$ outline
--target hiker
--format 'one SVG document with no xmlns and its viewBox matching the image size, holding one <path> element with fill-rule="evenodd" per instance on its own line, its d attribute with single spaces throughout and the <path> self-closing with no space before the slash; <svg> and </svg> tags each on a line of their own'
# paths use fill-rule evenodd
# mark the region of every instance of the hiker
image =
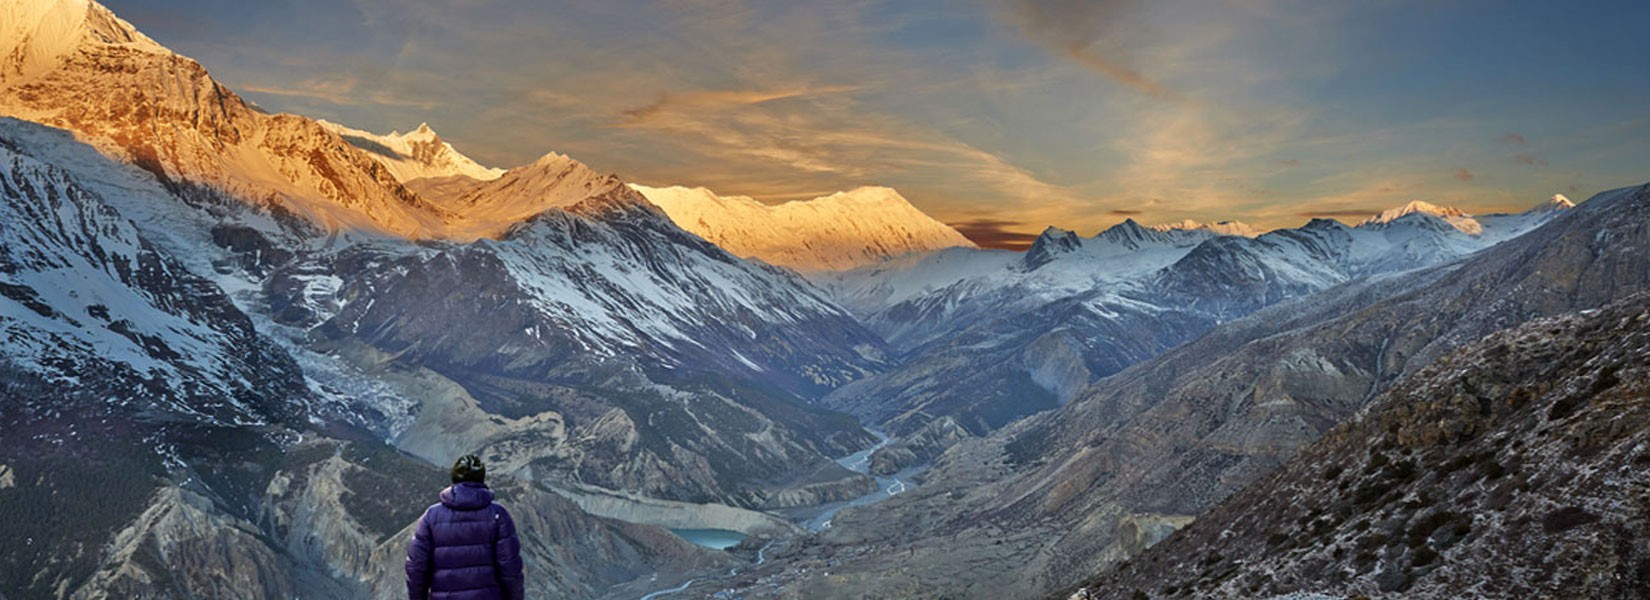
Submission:
<svg viewBox="0 0 1650 600">
<path fill-rule="evenodd" d="M 520 600 L 524 598 L 524 576 L 519 541 L 512 518 L 505 508 L 494 502 L 494 493 L 485 485 L 485 467 L 478 456 L 466 455 L 456 461 L 451 471 L 452 485 L 440 492 L 440 502 L 429 507 L 418 521 L 415 534 L 408 546 L 405 568 L 409 600 Z"/>
</svg>

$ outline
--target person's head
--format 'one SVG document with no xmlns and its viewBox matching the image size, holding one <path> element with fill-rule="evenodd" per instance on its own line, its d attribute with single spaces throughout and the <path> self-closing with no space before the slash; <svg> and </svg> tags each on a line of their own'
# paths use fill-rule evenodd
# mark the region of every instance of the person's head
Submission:
<svg viewBox="0 0 1650 600">
<path fill-rule="evenodd" d="M 451 472 L 452 483 L 470 482 L 484 483 L 486 472 L 485 466 L 477 455 L 464 455 L 454 463 Z"/>
</svg>

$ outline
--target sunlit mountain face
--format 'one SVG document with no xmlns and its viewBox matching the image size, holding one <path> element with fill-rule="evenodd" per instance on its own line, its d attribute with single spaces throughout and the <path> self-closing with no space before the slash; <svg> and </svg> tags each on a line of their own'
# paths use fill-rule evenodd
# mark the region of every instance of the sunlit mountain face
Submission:
<svg viewBox="0 0 1650 600">
<path fill-rule="evenodd" d="M 914 3 L 453 5 L 0 0 L 0 512 L 0 598 L 403 598 L 407 546 L 460 456 L 479 455 L 496 498 L 515 516 L 529 596 L 570 598 L 763 597 L 1088 597 L 1631 596 L 1645 570 L 1642 455 L 1642 304 L 1650 285 L 1647 80 L 1621 76 L 1645 50 L 1640 6 L 1410 5 L 991 2 L 962 7 Z"/>
</svg>

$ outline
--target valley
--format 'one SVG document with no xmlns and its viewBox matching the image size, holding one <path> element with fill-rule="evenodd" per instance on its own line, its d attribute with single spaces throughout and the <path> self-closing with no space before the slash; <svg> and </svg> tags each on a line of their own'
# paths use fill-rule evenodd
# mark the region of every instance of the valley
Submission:
<svg viewBox="0 0 1650 600">
<path fill-rule="evenodd" d="M 532 598 L 1022 598 L 1450 595 L 1623 597 L 1646 584 L 1642 493 L 1645 314 L 1650 285 L 1650 184 L 1604 190 L 1577 204 L 1561 193 L 1515 197 L 1516 210 L 1479 213 L 1417 199 L 1380 210 L 1361 205 L 1267 229 L 1232 220 L 1144 225 L 1123 208 L 1091 235 L 1051 226 L 1014 251 L 976 242 L 982 220 L 938 219 L 896 188 L 868 184 L 777 201 L 683 185 L 646 185 L 544 147 L 526 164 L 500 169 L 466 155 L 426 123 L 390 135 L 261 107 L 94 0 L 0 0 L 0 513 L 0 598 L 398 598 L 414 523 L 447 483 L 455 457 L 476 453 L 518 526 Z M 669 95 L 626 116 L 637 121 L 857 92 L 845 86 L 817 93 Z"/>
</svg>

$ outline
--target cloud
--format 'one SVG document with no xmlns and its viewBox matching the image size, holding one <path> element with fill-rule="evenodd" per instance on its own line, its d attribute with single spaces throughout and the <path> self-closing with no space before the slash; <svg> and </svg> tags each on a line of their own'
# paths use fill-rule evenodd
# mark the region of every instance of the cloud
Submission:
<svg viewBox="0 0 1650 600">
<path fill-rule="evenodd" d="M 375 86 L 363 84 L 358 76 L 351 75 L 309 78 L 289 85 L 267 84 L 236 84 L 229 86 L 238 92 L 242 92 L 317 101 L 337 106 L 354 107 L 407 107 L 429 110 L 438 106 L 434 101 L 402 97 L 379 89 L 361 91 Z"/>
<path fill-rule="evenodd" d="M 364 102 L 360 99 L 355 97 L 353 93 L 358 83 L 358 79 L 354 77 L 329 77 L 309 79 L 289 86 L 254 84 L 235 84 L 234 89 L 243 92 L 318 100 L 339 105 L 356 105 Z"/>
<path fill-rule="evenodd" d="M 1533 153 L 1527 152 L 1523 152 L 1514 155 L 1514 160 L 1521 164 L 1531 166 L 1548 166 L 1548 161 L 1539 157 Z"/>
<path fill-rule="evenodd" d="M 1474 174 L 1466 168 L 1458 168 L 1453 175 L 1454 178 L 1461 181 L 1467 181 L 1474 178 Z"/>
<path fill-rule="evenodd" d="M 1039 235 L 1013 231 L 1008 228 L 1019 225 L 1017 222 L 986 218 L 952 223 L 947 224 L 978 245 L 983 247 L 1021 251 L 1029 248 Z"/>
<path fill-rule="evenodd" d="M 1528 143 L 1527 139 L 1521 134 L 1514 132 L 1508 132 L 1497 138 L 1497 142 L 1504 144 L 1516 146 L 1526 146 Z"/>
<path fill-rule="evenodd" d="M 807 87 L 789 89 L 769 90 L 696 91 L 680 93 L 665 93 L 655 102 L 646 106 L 623 111 L 623 118 L 613 125 L 618 127 L 637 126 L 661 114 L 673 111 L 726 109 L 754 105 L 777 100 L 800 98 L 820 95 L 850 93 L 858 90 L 858 86 L 839 85 L 835 86 Z"/>
<path fill-rule="evenodd" d="M 1025 36 L 1054 54 L 1065 58 L 1143 93 L 1159 98 L 1176 99 L 1176 95 L 1155 81 L 1125 65 L 1124 56 L 1132 45 L 1122 35 L 1131 27 L 1122 21 L 1139 6 L 1137 0 L 1011 0 L 1007 8 Z"/>
<path fill-rule="evenodd" d="M 1302 162 L 1298 159 L 1279 159 L 1274 162 L 1278 165 L 1285 167 L 1292 167 L 1299 166 Z"/>
<path fill-rule="evenodd" d="M 1114 216 L 1134 216 L 1142 214 L 1143 211 L 1138 210 L 1120 209 L 1109 210 L 1107 214 Z"/>
</svg>

